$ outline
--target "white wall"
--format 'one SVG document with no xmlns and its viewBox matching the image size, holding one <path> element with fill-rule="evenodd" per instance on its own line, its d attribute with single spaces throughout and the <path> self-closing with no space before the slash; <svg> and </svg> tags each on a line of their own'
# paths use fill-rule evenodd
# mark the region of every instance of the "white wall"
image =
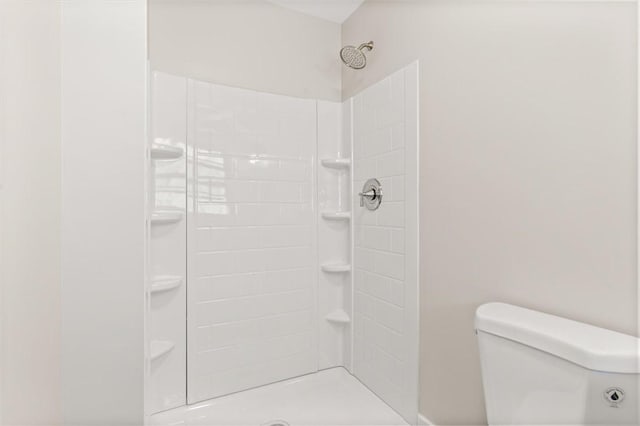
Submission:
<svg viewBox="0 0 640 426">
<path fill-rule="evenodd" d="M 341 97 L 341 66 L 337 56 L 340 46 L 340 25 L 277 6 L 262 0 L 210 0 L 206 1 L 190 0 L 151 0 L 149 4 L 149 22 L 150 58 L 153 69 L 215 83 L 285 95 L 338 101 Z"/>
<path fill-rule="evenodd" d="M 145 144 L 146 98 L 146 1 L 75 0 L 62 3 L 62 135 L 63 149 L 62 194 L 62 407 L 65 424 L 143 424 L 144 336 Z"/>
<path fill-rule="evenodd" d="M 0 308 L 2 328 L 0 343 L 0 424 L 55 424 L 60 422 L 59 400 L 60 268 L 60 157 L 60 39 L 60 10 L 58 2 L 0 0 L 0 274 L 2 301 Z"/>
<path fill-rule="evenodd" d="M 437 424 L 478 424 L 485 421 L 477 347 L 473 329 L 474 308 L 489 300 L 509 302 L 633 334 L 637 333 L 637 293 L 636 234 L 637 18 L 635 2 L 493 1 L 419 1 L 395 2 L 368 0 L 343 26 L 343 42 L 348 45 L 374 39 L 376 46 L 364 71 L 343 70 L 343 85 L 345 98 L 418 58 L 420 62 L 421 154 L 421 412 Z"/>
</svg>

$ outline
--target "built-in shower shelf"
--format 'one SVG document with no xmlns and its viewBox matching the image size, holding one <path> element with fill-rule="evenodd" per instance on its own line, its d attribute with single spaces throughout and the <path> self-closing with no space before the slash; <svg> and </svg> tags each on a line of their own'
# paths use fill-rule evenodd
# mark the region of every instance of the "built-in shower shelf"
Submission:
<svg viewBox="0 0 640 426">
<path fill-rule="evenodd" d="M 334 311 L 327 315 L 325 318 L 327 321 L 338 324 L 347 324 L 351 322 L 351 319 L 347 313 L 343 310 L 339 309 L 339 310 Z"/>
<path fill-rule="evenodd" d="M 332 263 L 330 264 L 322 264 L 321 267 L 322 271 L 329 273 L 343 273 L 350 272 L 351 270 L 351 265 L 349 264 L 342 264 Z"/>
<path fill-rule="evenodd" d="M 153 361 L 158 359 L 167 354 L 174 349 L 175 345 L 174 342 L 168 341 L 152 341 L 150 345 L 150 360 Z"/>
<path fill-rule="evenodd" d="M 322 159 L 321 162 L 324 167 L 338 169 L 344 169 L 349 168 L 351 164 L 351 160 L 348 158 L 325 158 L 327 159 Z"/>
<path fill-rule="evenodd" d="M 185 214 L 181 211 L 176 211 L 168 210 L 164 211 L 160 210 L 152 213 L 151 216 L 151 224 L 155 225 L 170 224 L 180 222 L 183 218 Z"/>
<path fill-rule="evenodd" d="M 170 160 L 177 159 L 182 157 L 184 152 L 182 148 L 165 145 L 152 145 L 151 150 L 151 158 L 155 160 Z"/>
<path fill-rule="evenodd" d="M 327 220 L 350 220 L 351 216 L 351 212 L 337 211 L 325 211 L 327 212 L 322 212 L 322 217 Z"/>
<path fill-rule="evenodd" d="M 153 278 L 150 288 L 150 293 L 153 294 L 160 293 L 172 290 L 179 287 L 183 282 L 183 277 L 179 276 L 170 276 L 157 276 Z"/>
</svg>

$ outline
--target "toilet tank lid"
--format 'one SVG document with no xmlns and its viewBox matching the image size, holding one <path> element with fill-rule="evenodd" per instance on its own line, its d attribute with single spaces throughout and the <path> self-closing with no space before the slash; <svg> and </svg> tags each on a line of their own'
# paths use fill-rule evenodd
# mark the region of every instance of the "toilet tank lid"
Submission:
<svg viewBox="0 0 640 426">
<path fill-rule="evenodd" d="M 475 324 L 476 330 L 485 332 L 515 341 L 549 353 L 592 370 L 614 373 L 640 373 L 640 339 L 632 336 L 540 312 L 503 303 L 488 303 L 479 307 L 476 312 Z"/>
</svg>

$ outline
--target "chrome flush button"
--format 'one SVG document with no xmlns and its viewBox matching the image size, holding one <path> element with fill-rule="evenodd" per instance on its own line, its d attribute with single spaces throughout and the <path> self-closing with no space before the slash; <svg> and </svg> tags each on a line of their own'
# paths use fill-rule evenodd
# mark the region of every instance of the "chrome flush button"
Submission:
<svg viewBox="0 0 640 426">
<path fill-rule="evenodd" d="M 605 400 L 609 403 L 611 407 L 617 408 L 624 399 L 625 395 L 624 391 L 621 388 L 613 387 L 605 390 L 604 395 Z"/>
</svg>

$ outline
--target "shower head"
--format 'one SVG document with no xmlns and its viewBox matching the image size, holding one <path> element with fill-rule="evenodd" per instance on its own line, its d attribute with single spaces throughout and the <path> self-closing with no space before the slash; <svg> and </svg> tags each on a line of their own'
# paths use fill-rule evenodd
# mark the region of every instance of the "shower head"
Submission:
<svg viewBox="0 0 640 426">
<path fill-rule="evenodd" d="M 347 46 L 343 47 L 340 51 L 340 57 L 344 64 L 351 68 L 356 69 L 363 69 L 366 65 L 367 61 L 365 51 L 370 52 L 373 48 L 374 44 L 372 40 L 370 42 L 361 44 L 359 47 L 351 46 Z"/>
</svg>

